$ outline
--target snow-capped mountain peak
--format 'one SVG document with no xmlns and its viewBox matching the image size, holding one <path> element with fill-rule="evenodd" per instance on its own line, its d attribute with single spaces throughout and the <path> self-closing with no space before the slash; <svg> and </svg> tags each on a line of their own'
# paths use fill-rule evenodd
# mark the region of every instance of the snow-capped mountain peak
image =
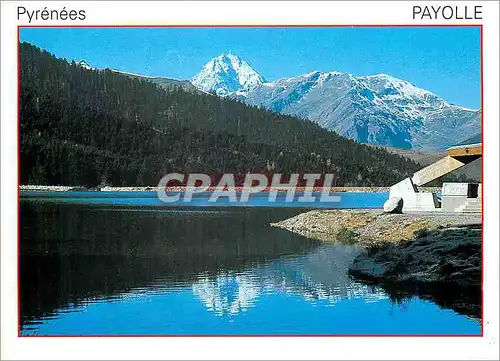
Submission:
<svg viewBox="0 0 500 361">
<path fill-rule="evenodd" d="M 214 92 L 221 97 L 237 91 L 244 90 L 250 90 L 266 82 L 265 78 L 256 71 L 244 60 L 237 56 L 230 53 L 224 53 L 209 61 L 197 75 L 192 80 L 193 85 L 202 90 L 208 92 Z"/>
<path fill-rule="evenodd" d="M 358 76 L 348 73 L 315 71 L 296 76 L 268 82 L 246 62 L 237 56 L 225 52 L 213 59 L 192 80 L 193 85 L 204 91 L 241 100 L 250 105 L 263 107 L 276 112 L 297 116 L 317 122 L 321 126 L 363 143 L 429 150 L 442 150 L 449 146 L 457 143 L 480 129 L 480 111 L 463 108 L 451 104 L 429 91 L 419 88 L 408 81 L 386 74 Z"/>
</svg>

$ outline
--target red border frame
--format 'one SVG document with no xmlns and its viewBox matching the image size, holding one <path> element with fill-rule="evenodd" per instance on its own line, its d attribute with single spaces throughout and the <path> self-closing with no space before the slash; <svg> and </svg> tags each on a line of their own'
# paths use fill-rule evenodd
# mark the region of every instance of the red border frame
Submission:
<svg viewBox="0 0 500 361">
<path fill-rule="evenodd" d="M 20 130 L 20 28 L 27 28 L 321 28 L 343 28 L 347 27 L 364 28 L 395 28 L 400 27 L 404 28 L 455 27 L 479 27 L 480 31 L 480 88 L 481 120 L 481 142 L 484 143 L 484 87 L 483 66 L 483 24 L 421 24 L 417 25 L 401 24 L 394 24 L 340 25 L 334 24 L 292 25 L 243 25 L 239 24 L 233 25 L 211 25 L 200 25 L 71 25 L 17 25 L 17 98 L 18 102 L 17 117 L 17 153 L 18 157 L 17 192 L 18 196 L 17 209 L 17 274 L 18 338 L 79 338 L 83 337 L 106 338 L 119 338 L 142 337 L 154 338 L 175 337 L 246 337 L 250 338 L 259 337 L 324 337 L 328 338 L 335 337 L 418 337 L 431 338 L 450 337 L 454 338 L 459 337 L 475 338 L 484 336 L 484 208 L 484 196 L 481 197 L 481 220 L 482 232 L 481 247 L 482 259 L 481 282 L 482 304 L 481 331 L 479 335 L 468 335 L 445 334 L 439 335 L 417 334 L 402 335 L 398 334 L 357 334 L 353 335 L 331 334 L 323 334 L 289 335 L 285 334 L 257 335 L 152 335 L 85 335 L 81 336 L 65 335 L 59 336 L 47 335 L 25 336 L 21 335 L 20 319 L 21 315 L 20 294 L 20 264 L 19 260 L 20 248 Z M 483 155 L 481 159 L 481 187 L 484 188 L 484 144 L 483 145 Z"/>
</svg>

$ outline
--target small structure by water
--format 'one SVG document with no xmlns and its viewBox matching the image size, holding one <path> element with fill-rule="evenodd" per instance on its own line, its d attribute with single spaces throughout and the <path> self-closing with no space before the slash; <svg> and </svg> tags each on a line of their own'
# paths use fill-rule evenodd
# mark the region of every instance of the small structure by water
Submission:
<svg viewBox="0 0 500 361">
<path fill-rule="evenodd" d="M 403 199 L 403 211 L 431 211 L 454 212 L 481 212 L 482 204 L 482 192 L 480 183 L 444 183 L 442 187 L 441 199 L 435 193 L 423 192 L 419 192 L 418 188 L 471 162 L 482 157 L 482 143 L 480 139 L 474 139 L 465 143 L 453 146 L 447 149 L 447 156 L 435 162 L 416 172 L 411 178 L 409 177 L 390 187 L 390 198 L 399 197 Z"/>
</svg>

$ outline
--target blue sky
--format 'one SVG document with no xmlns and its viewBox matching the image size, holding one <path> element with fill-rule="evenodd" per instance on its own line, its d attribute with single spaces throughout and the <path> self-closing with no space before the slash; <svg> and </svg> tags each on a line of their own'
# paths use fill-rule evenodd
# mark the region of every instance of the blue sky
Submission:
<svg viewBox="0 0 500 361">
<path fill-rule="evenodd" d="M 475 27 L 379 28 L 346 28 L 100 28 L 52 28 L 26 28 L 21 30 L 21 41 L 28 41 L 61 57 L 78 60 L 84 59 L 94 66 L 101 68 L 107 67 L 147 75 L 190 79 L 212 58 L 223 52 L 231 52 L 249 62 L 251 66 L 269 80 L 300 75 L 314 70 L 347 72 L 356 75 L 365 75 L 385 73 L 407 80 L 417 86 L 433 92 L 453 104 L 476 109 L 480 108 L 480 29 Z"/>
</svg>

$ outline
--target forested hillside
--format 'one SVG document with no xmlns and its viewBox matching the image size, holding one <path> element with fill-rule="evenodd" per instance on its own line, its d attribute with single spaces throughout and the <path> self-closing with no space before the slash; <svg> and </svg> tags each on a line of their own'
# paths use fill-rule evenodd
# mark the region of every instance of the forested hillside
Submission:
<svg viewBox="0 0 500 361">
<path fill-rule="evenodd" d="M 164 174 L 171 172 L 207 172 L 215 175 L 226 172 L 243 175 L 247 172 L 285 173 L 334 173 L 336 185 L 390 185 L 413 173 L 419 166 L 406 158 L 357 143 L 321 128 L 312 122 L 249 106 L 237 101 L 178 89 L 170 92 L 151 82 L 132 78 L 107 70 L 89 70 L 54 56 L 28 43 L 21 43 L 21 113 L 21 184 L 77 185 L 94 186 L 102 183 L 113 185 L 155 185 Z"/>
</svg>

